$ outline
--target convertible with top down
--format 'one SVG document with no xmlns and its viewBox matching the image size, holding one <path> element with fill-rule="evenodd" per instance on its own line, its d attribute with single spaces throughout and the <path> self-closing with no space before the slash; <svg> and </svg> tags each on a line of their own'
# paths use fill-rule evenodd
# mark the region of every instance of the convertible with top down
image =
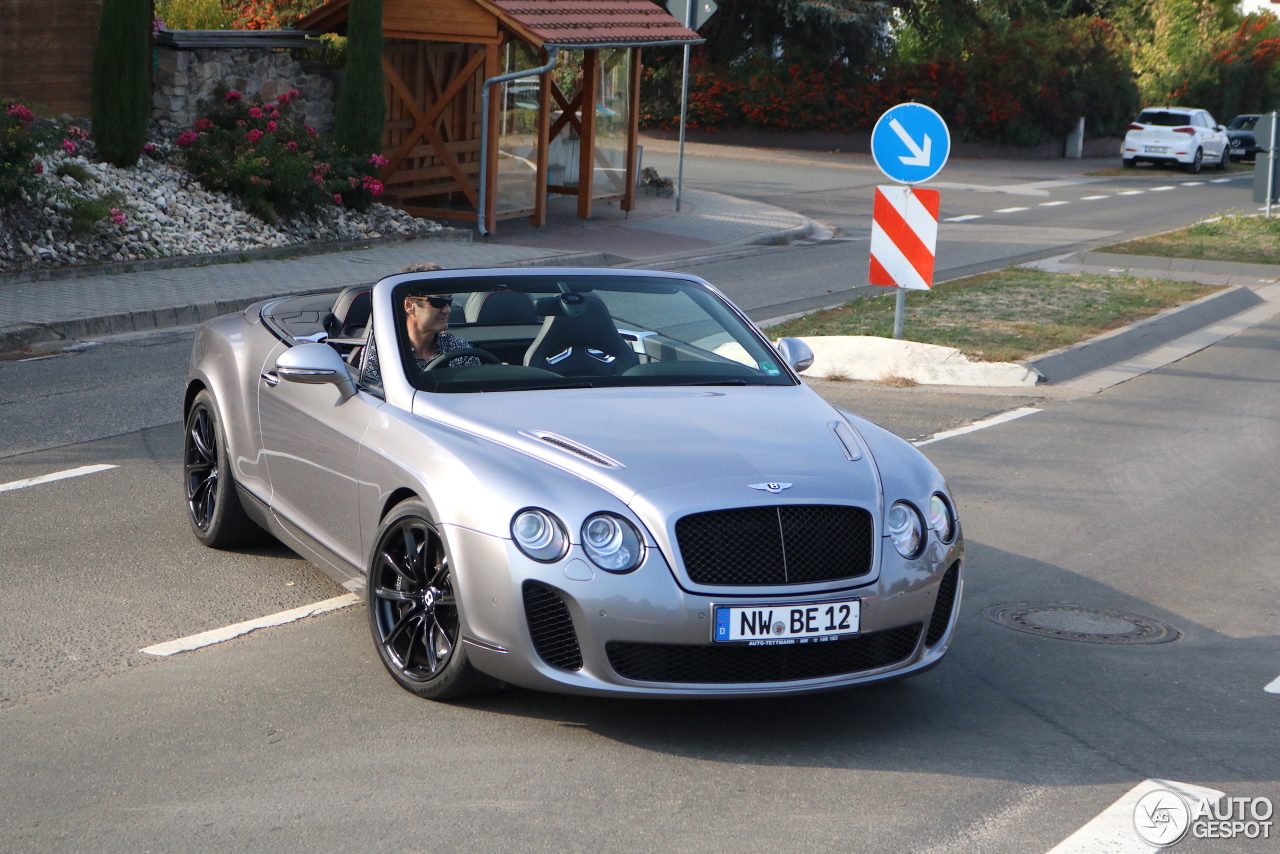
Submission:
<svg viewBox="0 0 1280 854">
<path fill-rule="evenodd" d="M 349 589 L 364 592 L 372 639 L 384 666 L 401 686 L 423 697 L 446 701 L 499 683 L 568 693 L 644 697 L 760 696 L 825 690 L 911 676 L 939 664 L 952 640 L 962 589 L 963 541 L 953 499 L 937 469 L 910 443 L 822 399 L 799 378 L 813 356 L 799 339 L 771 342 L 713 286 L 691 275 L 648 271 L 540 268 L 459 270 L 392 275 L 370 286 L 268 300 L 199 327 L 185 395 L 185 485 L 194 536 L 210 547 L 231 548 L 273 535 Z M 414 301 L 428 301 L 447 317 L 451 347 L 424 361 L 411 336 Z"/>
</svg>

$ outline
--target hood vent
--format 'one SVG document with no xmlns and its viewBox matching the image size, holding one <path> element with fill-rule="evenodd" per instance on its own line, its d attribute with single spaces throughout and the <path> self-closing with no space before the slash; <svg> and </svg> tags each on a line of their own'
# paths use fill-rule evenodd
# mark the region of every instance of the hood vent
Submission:
<svg viewBox="0 0 1280 854">
<path fill-rule="evenodd" d="M 522 435 L 539 440 L 562 450 L 580 457 L 596 465 L 607 468 L 618 469 L 626 468 L 623 464 L 593 449 L 554 433 L 534 430 L 535 431 L 520 431 Z"/>
</svg>

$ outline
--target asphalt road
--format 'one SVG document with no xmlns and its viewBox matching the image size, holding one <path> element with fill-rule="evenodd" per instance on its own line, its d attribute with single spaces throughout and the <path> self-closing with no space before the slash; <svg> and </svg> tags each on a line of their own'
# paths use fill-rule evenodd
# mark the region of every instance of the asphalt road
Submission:
<svg viewBox="0 0 1280 854">
<path fill-rule="evenodd" d="M 821 393 L 913 439 L 1017 407 L 1035 406 L 1038 414 L 924 447 L 954 489 L 969 545 L 958 639 L 941 667 L 902 684 L 795 699 L 665 703 L 567 698 L 513 689 L 449 706 L 422 701 L 396 688 L 378 664 L 360 606 L 162 660 L 137 652 L 141 647 L 317 601 L 343 592 L 317 570 L 281 547 L 220 553 L 198 547 L 188 532 L 181 500 L 178 411 L 191 330 L 132 336 L 43 361 L 0 361 L 0 484 L 94 463 L 118 468 L 0 494 L 0 851 L 683 851 L 1048 852 L 1144 779 L 1159 778 L 1280 802 L 1280 696 L 1262 690 L 1280 675 L 1280 514 L 1274 503 L 1275 462 L 1280 455 L 1280 323 L 1277 319 L 1098 395 L 1074 399 L 821 384 Z M 1175 643 L 1115 646 L 1041 638 L 996 626 L 981 614 L 990 604 L 1069 603 L 1137 613 L 1166 621 L 1183 633 Z M 769 258 L 795 283 L 852 265 L 837 244 L 773 252 L 699 268 L 698 273 L 747 294 Z M 1117 200 L 1154 220 L 1179 199 L 1183 223 L 1200 215 L 1225 185 L 1208 185 Z M 1272 840 L 1184 841 L 1175 851 L 1248 853 L 1276 851 Z M 970 190 L 963 198 L 1011 207 L 1006 196 Z M 1033 212 L 1057 224 L 1072 205 Z M 1120 220 L 1080 224 L 1115 231 Z"/>
</svg>

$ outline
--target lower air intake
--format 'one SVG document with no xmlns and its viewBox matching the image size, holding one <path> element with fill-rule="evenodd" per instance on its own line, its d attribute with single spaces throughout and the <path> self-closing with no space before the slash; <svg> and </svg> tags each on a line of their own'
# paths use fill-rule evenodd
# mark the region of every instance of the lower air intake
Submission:
<svg viewBox="0 0 1280 854">
<path fill-rule="evenodd" d="M 583 664 L 580 647 L 568 608 L 560 596 L 554 589 L 533 581 L 526 581 L 522 587 L 527 621 L 535 648 L 542 659 L 551 666 L 570 671 L 580 670 Z"/>
<path fill-rule="evenodd" d="M 923 626 L 915 624 L 823 643 L 767 646 L 665 645 L 622 642 L 610 642 L 605 646 L 609 661 L 619 675 L 636 681 L 701 684 L 784 682 L 851 674 L 889 666 L 907 660 L 915 651 Z"/>
<path fill-rule="evenodd" d="M 945 635 L 950 623 L 958 588 L 960 564 L 956 561 L 946 572 L 938 588 L 935 605 L 926 636 L 925 645 L 931 647 L 938 643 Z"/>
</svg>

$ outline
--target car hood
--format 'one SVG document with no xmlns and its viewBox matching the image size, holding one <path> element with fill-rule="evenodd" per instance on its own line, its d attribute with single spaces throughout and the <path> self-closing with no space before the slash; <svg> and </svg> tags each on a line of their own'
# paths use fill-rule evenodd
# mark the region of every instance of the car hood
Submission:
<svg viewBox="0 0 1280 854">
<path fill-rule="evenodd" d="M 712 481 L 741 481 L 741 486 L 792 481 L 799 487 L 782 500 L 803 500 L 805 492 L 820 492 L 830 501 L 834 478 L 847 484 L 839 491 L 858 502 L 875 502 L 877 479 L 865 445 L 858 461 L 850 461 L 829 425 L 844 418 L 808 387 L 753 386 L 578 389 L 471 394 L 419 394 L 415 396 L 414 414 L 481 436 L 594 482 L 630 505 L 638 494 L 684 488 L 703 493 Z M 603 467 L 555 443 L 558 436 L 620 465 Z M 743 490 L 731 492 L 745 497 L 742 506 L 761 500 L 780 501 L 766 490 Z M 801 483 L 830 483 L 817 490 L 804 489 Z"/>
</svg>

